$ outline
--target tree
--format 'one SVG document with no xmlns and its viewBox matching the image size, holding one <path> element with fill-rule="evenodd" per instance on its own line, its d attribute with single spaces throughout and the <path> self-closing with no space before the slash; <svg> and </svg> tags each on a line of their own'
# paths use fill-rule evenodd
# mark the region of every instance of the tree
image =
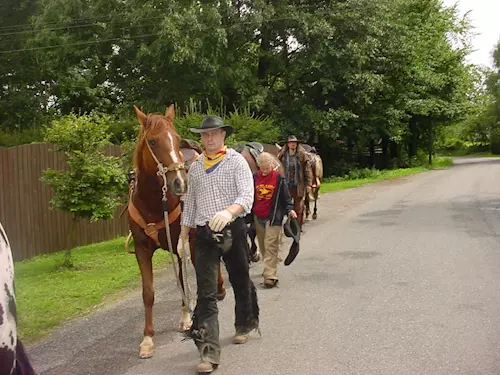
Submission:
<svg viewBox="0 0 500 375">
<path fill-rule="evenodd" d="M 77 222 L 82 219 L 89 219 L 93 221 L 105 219 L 111 219 L 123 193 L 126 182 L 126 175 L 123 169 L 119 158 L 104 155 L 102 148 L 109 143 L 108 124 L 109 118 L 105 116 L 94 114 L 78 116 L 72 114 L 52 122 L 52 126 L 46 129 L 45 142 L 55 143 L 55 151 L 63 152 L 67 157 L 67 170 L 63 171 L 48 169 L 43 173 L 42 181 L 53 188 L 54 194 L 50 202 L 53 208 L 72 213 L 72 226 L 69 234 L 72 244 Z M 67 248 L 63 266 L 72 268 L 71 250 Z"/>
</svg>

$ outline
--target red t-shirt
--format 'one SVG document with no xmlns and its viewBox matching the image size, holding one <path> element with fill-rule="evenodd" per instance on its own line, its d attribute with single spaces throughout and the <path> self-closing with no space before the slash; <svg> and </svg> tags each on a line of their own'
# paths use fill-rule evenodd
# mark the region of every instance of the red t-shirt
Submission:
<svg viewBox="0 0 500 375">
<path fill-rule="evenodd" d="M 277 180 L 279 172 L 275 170 L 265 176 L 263 175 L 261 171 L 259 171 L 256 177 L 255 182 L 255 197 L 253 210 L 256 217 L 260 219 L 266 219 L 270 217 L 270 212 L 272 200 L 277 186 Z"/>
</svg>

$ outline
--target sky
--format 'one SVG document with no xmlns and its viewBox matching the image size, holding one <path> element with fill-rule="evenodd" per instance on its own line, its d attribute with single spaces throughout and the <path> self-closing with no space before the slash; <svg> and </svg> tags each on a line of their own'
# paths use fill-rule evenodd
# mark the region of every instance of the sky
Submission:
<svg viewBox="0 0 500 375">
<path fill-rule="evenodd" d="M 492 67 L 492 61 L 491 54 L 496 44 L 500 38 L 500 0 L 443 0 L 445 6 L 452 6 L 457 3 L 461 14 L 463 15 L 470 10 L 469 18 L 474 27 L 474 31 L 477 35 L 473 38 L 472 43 L 474 51 L 468 56 L 468 61 L 475 64 Z"/>
</svg>

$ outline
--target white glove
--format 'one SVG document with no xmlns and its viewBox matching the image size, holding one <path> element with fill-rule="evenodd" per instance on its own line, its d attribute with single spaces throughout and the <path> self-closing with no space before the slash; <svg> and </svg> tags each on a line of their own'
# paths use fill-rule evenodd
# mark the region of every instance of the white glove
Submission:
<svg viewBox="0 0 500 375">
<path fill-rule="evenodd" d="M 232 214 L 228 211 L 226 210 L 222 210 L 224 211 L 217 212 L 209 222 L 209 226 L 212 231 L 219 232 L 223 230 L 226 225 L 230 223 L 233 218 Z"/>
<path fill-rule="evenodd" d="M 181 236 L 178 241 L 177 248 L 177 254 L 182 258 L 185 253 L 189 254 L 190 250 L 189 237 L 186 237 L 184 238 Z"/>
</svg>

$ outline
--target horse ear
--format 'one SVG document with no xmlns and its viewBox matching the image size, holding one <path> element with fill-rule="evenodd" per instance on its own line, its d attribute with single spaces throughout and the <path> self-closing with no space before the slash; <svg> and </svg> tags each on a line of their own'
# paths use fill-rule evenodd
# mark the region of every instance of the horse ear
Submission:
<svg viewBox="0 0 500 375">
<path fill-rule="evenodd" d="M 134 109 L 137 117 L 142 125 L 143 126 L 145 126 L 146 123 L 147 115 L 142 112 L 139 108 L 134 105 Z"/>
<path fill-rule="evenodd" d="M 166 109 L 165 114 L 165 116 L 172 121 L 174 120 L 175 114 L 175 109 L 174 104 L 172 104 Z"/>
</svg>

